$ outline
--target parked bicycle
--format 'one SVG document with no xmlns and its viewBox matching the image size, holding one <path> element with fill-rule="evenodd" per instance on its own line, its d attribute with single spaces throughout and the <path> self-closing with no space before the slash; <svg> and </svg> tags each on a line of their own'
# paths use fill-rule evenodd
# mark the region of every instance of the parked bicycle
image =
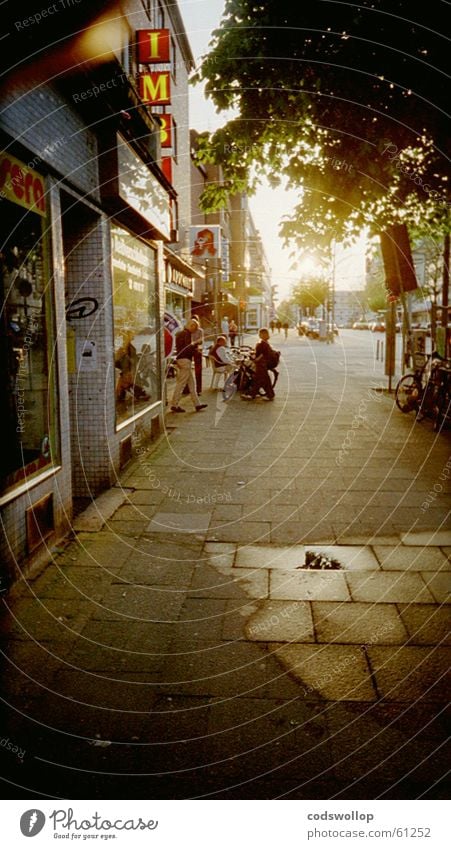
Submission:
<svg viewBox="0 0 451 849">
<path fill-rule="evenodd" d="M 440 357 L 438 352 L 434 352 L 425 359 L 424 364 L 420 365 L 411 373 L 404 375 L 397 384 L 395 395 L 395 400 L 398 407 L 403 413 L 415 412 L 418 421 L 427 416 L 433 419 L 434 425 L 434 431 L 439 432 L 451 419 L 450 401 L 451 397 L 451 361 Z"/>
</svg>

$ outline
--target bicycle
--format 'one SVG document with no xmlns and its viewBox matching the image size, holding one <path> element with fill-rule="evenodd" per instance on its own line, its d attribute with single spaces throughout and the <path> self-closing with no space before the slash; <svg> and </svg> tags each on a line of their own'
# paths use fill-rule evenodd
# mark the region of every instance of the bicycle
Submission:
<svg viewBox="0 0 451 849">
<path fill-rule="evenodd" d="M 451 417 L 450 409 L 451 387 L 451 362 L 439 356 L 437 352 L 433 352 L 411 373 L 404 375 L 398 383 L 395 392 L 395 401 L 399 409 L 404 413 L 415 412 L 417 421 L 420 421 L 423 417 L 430 416 L 434 422 L 434 431 L 440 431 L 444 425 Z"/>
<path fill-rule="evenodd" d="M 226 402 L 232 399 L 238 390 L 242 393 L 246 393 L 250 391 L 254 377 L 254 371 L 249 349 L 243 356 L 236 356 L 237 366 L 233 372 L 229 376 L 225 382 L 223 390 L 223 400 Z M 277 382 L 279 374 L 276 369 L 268 369 L 270 376 L 273 389 Z M 266 394 L 261 390 L 259 390 L 259 396 Z"/>
</svg>

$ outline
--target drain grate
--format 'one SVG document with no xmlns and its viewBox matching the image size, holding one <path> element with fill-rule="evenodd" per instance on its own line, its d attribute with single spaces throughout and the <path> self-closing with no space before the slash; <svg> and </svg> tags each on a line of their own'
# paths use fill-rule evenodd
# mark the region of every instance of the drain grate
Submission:
<svg viewBox="0 0 451 849">
<path fill-rule="evenodd" d="M 330 570 L 336 570 L 341 569 L 341 564 L 337 559 L 325 554 L 321 552 L 306 551 L 305 556 L 305 564 L 295 567 L 299 569 Z"/>
</svg>

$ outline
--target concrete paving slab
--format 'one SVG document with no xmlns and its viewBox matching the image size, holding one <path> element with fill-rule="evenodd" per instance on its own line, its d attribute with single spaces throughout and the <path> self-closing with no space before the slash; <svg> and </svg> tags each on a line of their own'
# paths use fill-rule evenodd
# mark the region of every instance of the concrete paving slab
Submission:
<svg viewBox="0 0 451 849">
<path fill-rule="evenodd" d="M 353 601 L 381 603 L 400 602 L 410 602 L 414 603 L 425 602 L 434 602 L 434 597 L 426 586 L 422 578 L 421 574 L 397 572 L 379 572 L 366 574 L 352 573 L 347 573 L 346 577 Z"/>
<path fill-rule="evenodd" d="M 447 569 L 451 570 L 451 565 L 446 556 L 439 547 L 435 546 L 422 548 L 418 546 L 407 546 L 403 545 L 393 546 L 375 545 L 374 551 L 383 571 L 437 571 Z"/>
<path fill-rule="evenodd" d="M 309 602 L 301 602 L 265 601 L 249 620 L 246 625 L 245 630 L 247 636 L 250 640 L 267 642 L 271 641 L 284 642 L 298 642 L 303 643 L 314 642 L 314 636 L 311 610 Z"/>
<path fill-rule="evenodd" d="M 185 597 L 184 591 L 165 587 L 130 586 L 112 585 L 105 595 L 101 606 L 96 606 L 94 614 L 92 618 L 101 621 L 119 620 L 121 617 L 128 621 L 173 622 L 177 619 Z"/>
<path fill-rule="evenodd" d="M 120 505 L 123 504 L 126 498 L 133 490 L 125 488 L 123 489 L 112 488 L 98 496 L 89 507 L 73 520 L 72 525 L 73 530 L 78 531 L 90 532 L 100 530 L 107 520 L 111 518 Z"/>
<path fill-rule="evenodd" d="M 312 607 L 316 638 L 319 643 L 335 643 L 367 645 L 376 644 L 402 644 L 406 641 L 408 634 L 394 604 L 368 604 L 354 601 L 351 605 L 325 602 L 313 602 Z"/>
<path fill-rule="evenodd" d="M 270 570 L 270 591 L 269 595 L 270 599 L 308 601 L 318 600 L 341 601 L 350 601 L 351 599 L 344 575 L 339 572 L 310 571 L 286 572 Z"/>
<path fill-rule="evenodd" d="M 287 546 L 279 546 L 263 545 L 261 546 L 243 546 L 238 548 L 235 561 L 235 568 L 255 568 L 291 570 L 304 563 L 305 559 L 305 548 L 303 545 Z"/>
<path fill-rule="evenodd" d="M 336 540 L 337 544 L 344 545 L 374 546 L 375 544 L 395 546 L 400 543 L 400 538 L 398 534 L 386 535 L 388 534 L 380 534 L 374 535 L 374 529 L 369 532 L 364 533 L 362 528 L 362 532 L 357 534 L 349 533 L 345 530 L 341 530 L 337 529 Z"/>
<path fill-rule="evenodd" d="M 417 604 L 401 605 L 397 605 L 401 616 L 409 635 L 409 642 L 413 644 L 422 644 L 435 645 L 440 644 L 447 645 L 451 644 L 451 619 L 449 609 L 445 606 L 422 604 Z"/>
<path fill-rule="evenodd" d="M 191 512 L 177 513 L 170 513 L 158 512 L 144 530 L 148 533 L 164 533 L 171 532 L 193 534 L 206 534 L 211 521 L 211 512 L 207 512 L 195 513 Z"/>
<path fill-rule="evenodd" d="M 390 700 L 407 702 L 419 699 L 435 702 L 447 702 L 450 696 L 449 673 L 451 658 L 451 648 L 435 648 L 415 646 L 397 647 L 368 647 L 368 655 L 375 679 L 378 692 L 382 697 Z"/>
<path fill-rule="evenodd" d="M 226 608 L 223 619 L 221 636 L 223 640 L 247 640 L 245 629 L 247 622 L 250 618 L 259 608 L 260 600 L 251 601 L 242 603 L 236 600 L 230 599 L 226 601 Z"/>
<path fill-rule="evenodd" d="M 421 573 L 423 579 L 433 596 L 434 600 L 440 603 L 449 603 L 451 599 L 451 574 L 448 572 L 441 572 L 437 574 L 433 574 L 426 572 Z"/>
<path fill-rule="evenodd" d="M 241 522 L 232 524 L 226 524 L 212 528 L 208 532 L 208 541 L 227 541 L 241 543 L 262 543 L 269 542 L 270 538 L 270 522 L 255 522 L 242 520 Z"/>
<path fill-rule="evenodd" d="M 305 548 L 316 553 L 323 553 L 328 557 L 338 560 L 343 570 L 350 571 L 376 571 L 380 568 L 377 560 L 370 547 L 366 546 L 337 545 L 331 546 L 323 546 L 309 545 Z"/>
<path fill-rule="evenodd" d="M 326 645 L 322 646 L 297 644 L 287 645 L 271 643 L 269 649 L 290 673 L 302 686 L 304 694 L 318 695 L 324 699 L 334 701 L 338 700 L 368 702 L 377 699 L 367 661 L 361 649 L 354 646 L 344 645 Z"/>
<path fill-rule="evenodd" d="M 224 570 L 224 574 L 219 569 L 202 566 L 195 571 L 189 593 L 191 597 L 234 598 L 238 599 L 243 598 L 259 599 L 268 597 L 268 573 L 264 571 L 258 572 L 254 570 Z"/>
<path fill-rule="evenodd" d="M 403 544 L 407 546 L 451 546 L 451 531 L 444 530 L 412 532 L 405 533 L 401 533 L 401 539 Z"/>
</svg>

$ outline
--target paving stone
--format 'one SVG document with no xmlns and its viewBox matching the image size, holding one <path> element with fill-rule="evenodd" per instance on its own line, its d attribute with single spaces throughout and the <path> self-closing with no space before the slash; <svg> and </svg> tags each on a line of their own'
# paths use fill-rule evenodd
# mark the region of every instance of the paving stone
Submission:
<svg viewBox="0 0 451 849">
<path fill-rule="evenodd" d="M 384 698 L 396 701 L 414 701 L 421 698 L 432 702 L 448 702 L 450 694 L 449 678 L 445 677 L 449 674 L 451 655 L 451 650 L 447 648 L 435 648 L 415 646 L 398 647 L 368 647 L 368 656 L 375 679 L 378 692 Z"/>
<path fill-rule="evenodd" d="M 303 545 L 287 547 L 273 546 L 254 546 L 251 545 L 247 546 L 238 547 L 235 562 L 235 568 L 250 568 L 281 569 L 285 570 L 294 569 L 305 562 L 305 548 Z"/>
<path fill-rule="evenodd" d="M 224 642 L 198 641 L 190 643 L 188 651 L 175 655 L 169 659 L 160 675 L 159 692 L 177 695 L 235 697 L 245 695 L 252 695 L 268 684 L 265 656 L 257 646 L 241 642 Z"/>
<path fill-rule="evenodd" d="M 391 602 L 433 602 L 434 598 L 424 582 L 420 574 L 397 572 L 384 573 L 383 572 L 365 574 L 348 573 L 346 577 L 353 601 L 390 603 Z"/>
<path fill-rule="evenodd" d="M 407 546 L 451 546 L 451 531 L 445 530 L 430 530 L 432 531 L 410 532 L 401 534 L 402 543 Z"/>
<path fill-rule="evenodd" d="M 220 527 L 211 528 L 208 533 L 208 542 L 219 541 L 227 541 L 241 543 L 264 543 L 270 541 L 270 522 L 261 522 L 245 521 L 243 520 L 238 523 L 231 524 Z"/>
<path fill-rule="evenodd" d="M 109 621 L 107 628 L 103 621 L 93 620 L 88 622 L 81 633 L 82 640 L 93 643 L 93 647 L 109 648 L 132 653 L 143 653 L 150 656 L 159 656 L 168 650 L 172 639 L 173 631 L 172 623 L 136 622 L 123 619 L 119 621 Z"/>
<path fill-rule="evenodd" d="M 157 701 L 158 697 L 155 693 L 154 685 L 148 682 L 149 676 L 144 673 L 129 673 L 129 682 L 125 682 L 118 679 L 103 677 L 81 671 L 60 669 L 54 681 L 55 690 L 61 696 L 70 699 L 74 704 L 72 709 L 74 713 L 74 732 L 77 726 L 76 712 L 81 716 L 84 705 L 99 707 L 103 709 L 105 723 L 105 732 L 112 735 L 107 739 L 117 739 L 120 733 L 123 738 L 133 736 L 131 721 L 133 717 L 139 720 L 138 728 L 142 727 L 145 717 Z"/>
<path fill-rule="evenodd" d="M 451 569 L 451 565 L 445 556 L 438 547 L 428 547 L 422 548 L 415 546 L 411 546 L 399 545 L 395 547 L 378 545 L 373 547 L 376 556 L 384 571 L 390 570 L 411 571 L 437 571 L 447 569 Z"/>
<path fill-rule="evenodd" d="M 272 643 L 269 648 L 287 669 L 302 685 L 304 695 L 318 695 L 326 700 L 365 701 L 374 701 L 376 696 L 366 659 L 360 648 L 347 645 L 303 645 L 298 643 L 291 645 Z"/>
<path fill-rule="evenodd" d="M 271 542 L 277 545 L 299 545 L 309 543 L 321 543 L 332 544 L 335 540 L 335 532 L 331 522 L 320 522 L 318 516 L 314 516 L 311 521 L 307 521 L 303 517 L 302 521 L 292 522 L 276 523 L 271 525 Z"/>
<path fill-rule="evenodd" d="M 195 563 L 163 561 L 156 561 L 144 556 L 138 556 L 130 563 L 122 567 L 118 576 L 111 580 L 111 585 L 121 585 L 125 588 L 129 585 L 148 587 L 149 586 L 157 587 L 165 586 L 180 590 L 189 588 L 195 567 Z"/>
<path fill-rule="evenodd" d="M 426 644 L 433 645 L 442 644 L 444 645 L 451 644 L 451 620 L 449 610 L 446 606 L 420 604 L 400 605 L 398 607 L 401 616 L 409 635 L 409 642 L 413 644 Z"/>
<path fill-rule="evenodd" d="M 259 602 L 255 601 L 240 603 L 240 601 L 232 599 L 226 601 L 226 606 L 223 618 L 221 636 L 223 640 L 247 640 L 246 629 L 246 625 L 251 616 L 259 609 Z"/>
<path fill-rule="evenodd" d="M 93 618 L 100 621 L 119 620 L 122 616 L 125 620 L 140 621 L 171 622 L 177 620 L 185 595 L 183 591 L 163 587 L 131 586 L 124 586 L 113 585 L 105 596 L 102 605 L 96 608 Z"/>
<path fill-rule="evenodd" d="M 266 571 L 258 572 L 254 570 L 232 570 L 223 575 L 219 574 L 217 570 L 206 567 L 199 567 L 195 572 L 189 593 L 191 597 L 236 598 L 266 598 L 268 594 L 268 575 Z"/>
<path fill-rule="evenodd" d="M 429 704 L 429 716 L 423 715 L 421 719 L 413 718 L 404 704 L 391 704 L 377 703 L 373 705 L 339 702 L 330 706 L 327 712 L 327 719 L 330 737 L 330 743 L 334 757 L 334 771 L 336 776 L 348 783 L 348 795 L 357 798 L 359 785 L 367 786 L 370 779 L 376 789 L 377 796 L 384 788 L 396 783 L 397 798 L 402 798 L 399 782 L 404 779 L 411 780 L 410 774 L 418 765 L 424 775 L 429 759 L 441 760 L 432 782 L 446 771 L 446 765 L 440 757 L 439 748 L 445 738 L 445 734 L 437 732 L 427 735 L 431 720 Z"/>
<path fill-rule="evenodd" d="M 338 560 L 343 570 L 350 571 L 374 571 L 379 570 L 379 565 L 374 555 L 369 546 L 355 546 L 347 545 L 323 546 L 309 545 L 308 550 L 317 553 L 323 553 L 328 557 Z"/>
<path fill-rule="evenodd" d="M 365 533 L 356 534 L 348 534 L 346 531 L 344 532 L 337 533 L 337 544 L 342 545 L 347 545 L 352 546 L 357 545 L 362 546 L 373 546 L 377 544 L 395 546 L 400 543 L 400 538 L 398 534 L 390 535 L 382 534 L 373 535 L 373 531 Z"/>
<path fill-rule="evenodd" d="M 127 490 L 112 488 L 97 497 L 93 503 L 73 520 L 72 526 L 75 531 L 99 531 L 106 521 L 109 520 L 118 508 L 124 501 L 127 494 Z"/>
<path fill-rule="evenodd" d="M 267 642 L 272 641 L 300 642 L 305 643 L 314 641 L 312 615 L 309 603 L 296 601 L 289 603 L 281 601 L 265 601 L 251 617 L 245 627 L 245 633 L 250 640 Z"/>
<path fill-rule="evenodd" d="M 323 600 L 336 601 L 351 601 L 344 574 L 338 572 L 310 571 L 286 572 L 270 570 L 270 599 L 286 599 L 303 601 Z"/>
<path fill-rule="evenodd" d="M 146 533 L 172 532 L 194 534 L 206 534 L 211 520 L 211 512 L 191 513 L 193 512 L 175 513 L 170 513 L 158 512 L 146 527 Z"/>
<path fill-rule="evenodd" d="M 223 622 L 227 603 L 226 599 L 212 598 L 190 598 L 185 600 L 181 609 L 178 622 L 170 626 L 172 636 L 171 647 L 171 652 L 180 651 L 187 643 L 198 640 L 210 641 L 215 640 L 219 642 L 222 634 Z"/>
<path fill-rule="evenodd" d="M 408 635 L 394 604 L 370 604 L 355 602 L 351 604 L 338 604 L 327 602 L 313 602 L 312 606 L 316 637 L 319 643 L 355 643 L 360 645 L 365 644 L 405 644 Z"/>
<path fill-rule="evenodd" d="M 422 577 L 425 582 L 435 601 L 442 603 L 450 603 L 451 585 L 451 576 L 448 570 L 447 572 L 441 572 L 437 574 L 433 574 L 426 572 L 421 573 Z"/>
</svg>

